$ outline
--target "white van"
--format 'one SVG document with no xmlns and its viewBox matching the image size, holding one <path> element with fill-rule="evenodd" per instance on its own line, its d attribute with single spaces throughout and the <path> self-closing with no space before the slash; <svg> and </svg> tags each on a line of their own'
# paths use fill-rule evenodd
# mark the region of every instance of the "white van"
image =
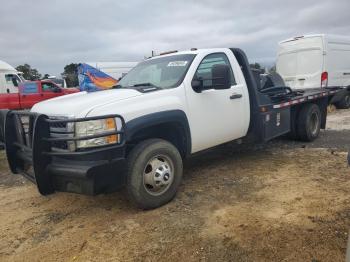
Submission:
<svg viewBox="0 0 350 262">
<path fill-rule="evenodd" d="M 13 67 L 7 63 L 3 61 L 0 60 L 0 94 L 7 93 L 18 93 L 18 87 L 19 83 L 25 81 L 20 72 L 19 72 Z"/>
<path fill-rule="evenodd" d="M 276 68 L 277 72 L 281 75 L 287 86 L 293 89 L 299 89 L 323 87 L 346 87 L 350 85 L 350 37 L 321 34 L 315 34 L 296 37 L 285 40 L 279 43 L 279 48 L 277 56 Z M 341 101 L 337 102 L 337 106 L 346 108 L 350 107 L 350 96 L 347 94 Z"/>
</svg>

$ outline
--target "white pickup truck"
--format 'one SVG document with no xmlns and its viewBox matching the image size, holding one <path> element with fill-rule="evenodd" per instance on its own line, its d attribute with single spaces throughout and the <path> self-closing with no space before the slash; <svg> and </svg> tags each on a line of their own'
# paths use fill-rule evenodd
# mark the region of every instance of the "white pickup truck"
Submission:
<svg viewBox="0 0 350 262">
<path fill-rule="evenodd" d="M 260 86 L 260 76 L 252 72 L 245 54 L 241 49 L 219 48 L 221 49 L 193 49 L 189 51 L 169 53 L 148 59 L 140 63 L 125 76 L 114 89 L 90 93 L 82 92 L 49 100 L 36 104 L 30 112 L 2 111 L 5 121 L 5 144 L 9 165 L 12 172 L 22 174 L 35 183 L 40 193 L 44 195 L 59 191 L 94 194 L 114 191 L 125 185 L 130 199 L 142 209 L 156 208 L 170 201 L 175 195 L 181 182 L 183 170 L 182 160 L 188 155 L 231 141 L 246 138 L 251 141 L 264 142 L 288 133 L 297 140 L 312 141 L 319 135 L 320 128 L 325 128 L 327 112 L 326 108 L 332 97 L 337 93 L 336 89 L 328 90 L 323 88 L 293 91 L 288 86 Z"/>
</svg>

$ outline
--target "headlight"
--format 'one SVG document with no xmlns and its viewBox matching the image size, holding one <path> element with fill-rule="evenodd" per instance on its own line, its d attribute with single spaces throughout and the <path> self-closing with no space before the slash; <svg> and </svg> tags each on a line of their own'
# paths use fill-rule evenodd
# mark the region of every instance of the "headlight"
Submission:
<svg viewBox="0 0 350 262">
<path fill-rule="evenodd" d="M 79 122 L 75 122 L 75 136 L 78 137 L 88 136 L 101 134 L 107 132 L 116 131 L 117 129 L 116 120 L 113 118 L 108 118 L 104 119 Z M 120 138 L 119 135 L 109 135 L 111 136 L 106 136 L 85 140 L 80 140 L 76 141 L 76 148 L 83 148 L 94 147 L 112 144 L 118 143 Z"/>
</svg>

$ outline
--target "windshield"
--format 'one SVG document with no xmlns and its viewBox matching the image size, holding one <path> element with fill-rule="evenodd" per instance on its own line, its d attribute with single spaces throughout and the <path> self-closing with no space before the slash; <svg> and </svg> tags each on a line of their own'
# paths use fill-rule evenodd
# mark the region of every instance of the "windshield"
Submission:
<svg viewBox="0 0 350 262">
<path fill-rule="evenodd" d="M 195 56 L 194 54 L 187 54 L 183 55 L 176 55 L 151 59 L 140 63 L 118 82 L 118 87 L 132 87 L 145 85 L 148 86 L 155 86 L 161 88 L 170 88 L 178 86 L 182 82 L 185 75 L 191 63 Z"/>
<path fill-rule="evenodd" d="M 63 87 L 64 82 L 63 79 L 51 78 L 52 79 L 47 79 L 55 83 L 61 87 Z"/>
</svg>

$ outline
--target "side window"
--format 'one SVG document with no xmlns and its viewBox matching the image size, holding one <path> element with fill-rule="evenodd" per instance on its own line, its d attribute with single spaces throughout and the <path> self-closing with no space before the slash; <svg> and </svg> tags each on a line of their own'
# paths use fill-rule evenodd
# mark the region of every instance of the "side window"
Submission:
<svg viewBox="0 0 350 262">
<path fill-rule="evenodd" d="M 55 90 L 55 85 L 54 85 L 51 83 L 42 83 L 42 91 L 45 92 L 53 92 L 54 88 Z"/>
<path fill-rule="evenodd" d="M 216 54 L 211 54 L 205 57 L 202 61 L 197 69 L 197 70 L 194 77 L 196 79 L 212 79 L 212 70 L 211 70 L 213 65 L 221 64 L 225 64 L 229 66 L 231 68 L 230 72 L 232 73 L 230 74 L 231 80 L 231 85 L 235 85 L 236 84 L 235 80 L 230 63 L 227 57 L 224 53 L 214 53 Z M 203 80 L 203 85 L 204 87 L 208 87 L 212 86 L 212 80 Z"/>
<path fill-rule="evenodd" d="M 38 93 L 38 87 L 37 83 L 24 83 L 22 87 L 23 93 L 24 94 L 33 94 Z"/>
<path fill-rule="evenodd" d="M 17 75 L 13 74 L 6 74 L 5 77 L 6 82 L 7 86 L 11 86 L 18 87 L 18 86 L 21 81 L 21 80 Z"/>
</svg>

